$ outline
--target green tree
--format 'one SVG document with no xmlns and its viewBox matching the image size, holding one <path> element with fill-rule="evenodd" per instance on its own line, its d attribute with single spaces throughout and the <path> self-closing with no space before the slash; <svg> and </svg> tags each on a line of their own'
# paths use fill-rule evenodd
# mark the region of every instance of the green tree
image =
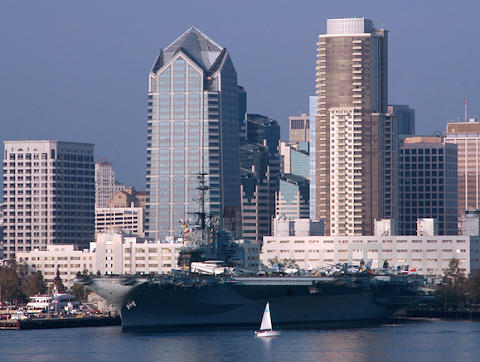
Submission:
<svg viewBox="0 0 480 362">
<path fill-rule="evenodd" d="M 474 304 L 476 305 L 480 304 L 480 269 L 475 269 L 473 270 L 472 270 L 468 277 L 467 286 L 468 284 L 468 300 L 470 304 Z"/>
<path fill-rule="evenodd" d="M 2 302 L 16 302 L 21 303 L 26 301 L 26 296 L 23 291 L 22 285 L 22 281 L 20 273 L 19 267 L 14 259 L 10 259 L 7 264 L 0 269 L 0 276 L 1 296 Z"/>
<path fill-rule="evenodd" d="M 40 270 L 35 273 L 36 274 L 30 275 L 29 275 L 25 278 L 25 282 L 23 286 L 23 290 L 25 295 L 30 296 L 32 296 L 36 294 L 41 294 L 46 293 L 48 289 L 44 281 L 43 275 L 41 271 Z"/>
<path fill-rule="evenodd" d="M 295 259 L 291 258 L 285 258 L 280 261 L 280 264 L 285 267 L 290 267 L 294 268 L 299 269 L 299 268 L 298 264 L 297 264 Z"/>
<path fill-rule="evenodd" d="M 437 290 L 435 294 L 438 299 L 443 302 L 444 308 L 462 305 L 466 300 L 466 294 L 468 290 L 467 279 L 463 270 L 460 266 L 460 259 L 452 258 L 449 263 L 449 267 L 444 273 L 442 286 Z"/>
<path fill-rule="evenodd" d="M 72 293 L 75 297 L 75 299 L 81 302 L 86 301 L 89 293 L 88 290 L 84 287 L 80 285 L 76 284 L 75 283 L 72 287 Z"/>
<path fill-rule="evenodd" d="M 274 258 L 268 259 L 268 263 L 273 267 L 273 266 L 276 262 L 279 266 L 280 265 L 280 261 L 276 255 Z"/>
<path fill-rule="evenodd" d="M 58 293 L 65 293 L 66 289 L 61 278 L 59 269 L 57 267 L 56 275 L 53 281 L 53 286 L 57 288 Z"/>
</svg>

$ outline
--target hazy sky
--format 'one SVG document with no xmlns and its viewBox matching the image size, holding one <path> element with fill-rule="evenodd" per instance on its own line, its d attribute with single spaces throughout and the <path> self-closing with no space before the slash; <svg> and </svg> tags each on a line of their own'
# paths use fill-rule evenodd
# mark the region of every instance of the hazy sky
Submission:
<svg viewBox="0 0 480 362">
<path fill-rule="evenodd" d="M 95 158 L 107 158 L 114 163 L 118 180 L 143 190 L 145 186 L 145 175 L 148 74 L 159 52 L 193 25 L 217 43 L 228 49 L 238 74 L 239 83 L 248 91 L 248 113 L 257 113 L 276 119 L 282 127 L 282 139 L 288 139 L 288 116 L 308 112 L 308 97 L 315 94 L 315 72 L 317 35 L 326 33 L 326 18 L 364 17 L 373 20 L 375 27 L 389 29 L 389 104 L 407 104 L 416 110 L 416 134 L 431 134 L 438 130 L 444 132 L 447 120 L 464 120 L 464 99 L 468 98 L 468 117 L 480 116 L 479 105 L 480 77 L 480 1 L 385 1 L 321 1 L 243 0 L 231 1 L 175 0 L 163 1 L 20 1 L 0 0 L 0 140 L 46 139 L 95 143 Z"/>
</svg>

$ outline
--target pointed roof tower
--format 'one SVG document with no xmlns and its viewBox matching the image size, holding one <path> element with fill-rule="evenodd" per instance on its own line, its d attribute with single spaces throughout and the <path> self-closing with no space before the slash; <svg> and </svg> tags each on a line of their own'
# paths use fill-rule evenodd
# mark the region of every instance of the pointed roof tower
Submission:
<svg viewBox="0 0 480 362">
<path fill-rule="evenodd" d="M 177 52 L 181 50 L 187 54 L 206 71 L 210 70 L 224 50 L 221 46 L 216 43 L 200 31 L 194 27 L 192 27 L 183 34 L 161 52 L 151 72 L 156 72 L 159 68 L 169 61 Z"/>
</svg>

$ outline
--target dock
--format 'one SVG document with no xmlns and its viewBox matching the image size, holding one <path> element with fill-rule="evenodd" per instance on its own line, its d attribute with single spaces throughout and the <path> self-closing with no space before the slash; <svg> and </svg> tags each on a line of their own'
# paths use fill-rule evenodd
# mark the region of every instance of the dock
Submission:
<svg viewBox="0 0 480 362">
<path fill-rule="evenodd" d="M 435 318 L 448 319 L 471 320 L 480 320 L 480 311 L 456 310 L 438 310 L 421 309 L 417 310 L 408 310 L 405 315 L 410 318 Z"/>
<path fill-rule="evenodd" d="M 64 328 L 92 327 L 109 326 L 121 326 L 121 321 L 119 316 L 108 316 L 106 317 L 94 317 L 76 318 L 72 317 L 62 318 L 40 318 L 21 321 L 17 320 L 0 320 L 0 330 L 18 330 L 41 329 Z"/>
</svg>

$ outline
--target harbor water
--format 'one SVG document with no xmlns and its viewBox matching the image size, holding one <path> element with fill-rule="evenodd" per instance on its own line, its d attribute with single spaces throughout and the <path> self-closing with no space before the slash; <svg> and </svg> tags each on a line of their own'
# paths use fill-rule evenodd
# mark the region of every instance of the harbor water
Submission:
<svg viewBox="0 0 480 362">
<path fill-rule="evenodd" d="M 256 338 L 252 330 L 234 330 L 182 333 L 130 333 L 122 332 L 120 327 L 95 327 L 37 330 L 0 331 L 0 357 L 2 361 L 56 362 L 115 361 L 261 361 L 433 361 L 478 361 L 480 357 L 480 322 L 424 319 L 415 321 L 407 320 L 392 320 L 384 324 L 362 328 L 327 330 L 283 330 L 281 336 L 273 338 Z"/>
</svg>

